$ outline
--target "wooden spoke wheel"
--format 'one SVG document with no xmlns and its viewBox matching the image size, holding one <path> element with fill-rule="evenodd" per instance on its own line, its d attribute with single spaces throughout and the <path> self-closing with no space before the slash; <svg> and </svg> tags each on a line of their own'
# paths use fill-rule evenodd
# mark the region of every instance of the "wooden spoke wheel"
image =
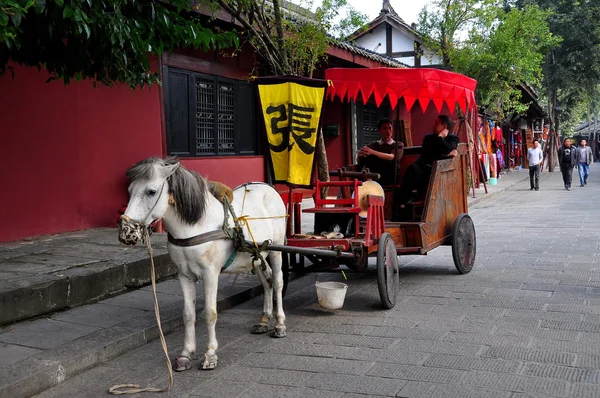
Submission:
<svg viewBox="0 0 600 398">
<path fill-rule="evenodd" d="M 452 253 L 455 266 L 460 274 L 465 274 L 471 271 L 475 261 L 476 253 L 476 236 L 473 222 L 470 216 L 464 213 L 459 215 L 454 224 L 452 232 Z"/>
<path fill-rule="evenodd" d="M 392 236 L 388 233 L 383 233 L 380 238 L 378 246 L 377 257 L 377 279 L 379 292 L 382 303 L 385 309 L 390 309 L 394 307 L 397 301 L 400 283 L 399 274 L 398 258 L 394 242 Z"/>
</svg>

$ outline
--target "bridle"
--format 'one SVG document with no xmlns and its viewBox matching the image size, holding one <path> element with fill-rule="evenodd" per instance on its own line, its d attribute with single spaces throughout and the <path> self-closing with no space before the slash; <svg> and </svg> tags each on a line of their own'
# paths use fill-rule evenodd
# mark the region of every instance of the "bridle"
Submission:
<svg viewBox="0 0 600 398">
<path fill-rule="evenodd" d="M 144 240 L 146 235 L 142 233 L 146 229 L 150 235 L 150 225 L 147 224 L 147 221 L 158 204 L 161 198 L 166 183 L 166 179 L 162 185 L 156 200 L 154 204 L 142 221 L 131 218 L 125 214 L 121 215 L 119 219 L 121 230 L 120 236 L 129 237 L 136 234 L 137 241 Z M 159 221 L 162 217 L 158 219 L 149 224 L 154 224 Z"/>
</svg>

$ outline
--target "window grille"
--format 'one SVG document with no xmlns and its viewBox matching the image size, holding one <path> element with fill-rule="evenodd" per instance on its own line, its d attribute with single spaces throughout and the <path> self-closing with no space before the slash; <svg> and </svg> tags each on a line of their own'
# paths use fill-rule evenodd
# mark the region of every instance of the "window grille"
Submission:
<svg viewBox="0 0 600 398">
<path fill-rule="evenodd" d="M 217 99 L 218 109 L 217 113 L 218 117 L 218 152 L 222 154 L 235 154 L 235 124 L 234 87 L 232 83 L 219 82 L 218 88 Z"/>
<path fill-rule="evenodd" d="M 166 126 L 167 132 L 167 149 L 169 154 L 182 157 L 247 155 L 251 156 L 259 154 L 258 146 L 259 128 L 257 124 L 256 99 L 256 88 L 254 84 L 241 80 L 237 80 L 163 66 Z"/>
<path fill-rule="evenodd" d="M 215 153 L 214 142 L 215 142 L 214 131 L 215 124 L 214 119 L 214 83 L 210 80 L 196 77 L 196 148 L 198 154 L 206 154 Z"/>
<path fill-rule="evenodd" d="M 363 143 L 367 144 L 373 141 L 379 140 L 380 137 L 377 128 L 378 116 L 377 107 L 373 104 L 368 103 L 364 106 L 363 111 Z"/>
</svg>

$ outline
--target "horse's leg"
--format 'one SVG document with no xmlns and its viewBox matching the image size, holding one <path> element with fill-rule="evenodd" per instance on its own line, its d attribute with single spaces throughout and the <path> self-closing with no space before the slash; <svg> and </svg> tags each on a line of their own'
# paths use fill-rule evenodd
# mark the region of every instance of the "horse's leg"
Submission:
<svg viewBox="0 0 600 398">
<path fill-rule="evenodd" d="M 184 343 L 180 356 L 176 357 L 172 368 L 176 371 L 183 371 L 191 369 L 191 360 L 196 358 L 196 339 L 195 332 L 196 310 L 196 282 L 184 275 L 180 275 L 179 278 L 184 298 L 184 308 L 183 312 L 184 330 Z"/>
<path fill-rule="evenodd" d="M 257 269 L 257 273 L 260 280 L 263 286 L 263 296 L 264 300 L 263 307 L 263 311 L 262 315 L 258 324 L 253 326 L 252 333 L 255 334 L 260 334 L 267 333 L 269 329 L 269 322 L 272 316 L 273 306 L 273 292 L 272 285 L 270 280 L 265 273 L 260 266 Z"/>
<path fill-rule="evenodd" d="M 286 336 L 285 316 L 283 308 L 283 284 L 282 261 L 282 253 L 279 252 L 272 251 L 268 254 L 273 274 L 272 279 L 273 288 L 275 295 L 277 305 L 276 312 L 276 323 L 274 332 L 272 336 L 273 337 L 281 338 Z"/>
<path fill-rule="evenodd" d="M 204 361 L 200 364 L 199 368 L 203 370 L 211 370 L 216 368 L 218 364 L 218 358 L 216 354 L 218 347 L 218 343 L 216 337 L 216 332 L 215 327 L 217 319 L 217 301 L 218 279 L 219 275 L 213 269 L 209 269 L 204 273 L 205 297 L 205 304 L 204 315 L 208 330 L 208 343 L 207 350 Z"/>
</svg>

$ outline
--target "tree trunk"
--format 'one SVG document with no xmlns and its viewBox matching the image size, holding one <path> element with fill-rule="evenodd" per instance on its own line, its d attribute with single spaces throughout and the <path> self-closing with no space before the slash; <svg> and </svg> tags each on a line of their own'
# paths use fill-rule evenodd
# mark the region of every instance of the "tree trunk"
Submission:
<svg viewBox="0 0 600 398">
<path fill-rule="evenodd" d="M 317 162 L 317 174 L 320 181 L 330 181 L 328 162 L 326 150 L 322 131 L 319 131 L 317 139 L 317 149 L 315 153 L 316 158 Z M 322 187 L 320 193 L 322 198 L 326 198 L 328 194 L 328 187 Z"/>
<path fill-rule="evenodd" d="M 273 6 L 275 17 L 277 36 L 277 42 L 279 46 L 284 67 L 288 65 L 287 55 L 284 46 L 284 35 L 282 19 L 281 14 L 281 9 L 279 0 L 273 0 Z M 291 72 L 289 71 L 285 71 L 286 74 Z"/>
</svg>

